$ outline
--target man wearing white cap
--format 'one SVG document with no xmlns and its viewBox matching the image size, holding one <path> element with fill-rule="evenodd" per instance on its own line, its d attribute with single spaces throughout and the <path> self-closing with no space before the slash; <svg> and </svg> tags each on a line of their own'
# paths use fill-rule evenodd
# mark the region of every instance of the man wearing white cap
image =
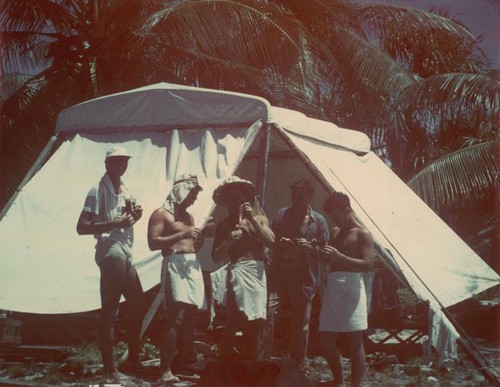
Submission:
<svg viewBox="0 0 500 387">
<path fill-rule="evenodd" d="M 128 380 L 127 376 L 118 371 L 113 361 L 113 346 L 114 324 L 119 312 L 119 304 L 122 293 L 131 305 L 131 312 L 128 333 L 129 364 L 139 364 L 139 340 L 143 311 L 143 289 L 137 273 L 132 263 L 133 225 L 142 217 L 142 209 L 140 205 L 136 205 L 134 199 L 121 179 L 128 166 L 128 162 L 131 157 L 123 147 L 115 146 L 107 151 L 105 161 L 106 172 L 98 184 L 91 188 L 86 198 L 85 203 L 77 224 L 77 232 L 81 235 L 93 234 L 97 240 L 96 247 L 95 260 L 101 271 L 100 285 L 101 302 L 102 306 L 99 339 L 103 364 L 103 374 L 117 382 Z"/>
<path fill-rule="evenodd" d="M 161 344 L 160 382 L 177 382 L 180 378 L 196 379 L 200 377 L 185 367 L 192 351 L 193 337 L 197 310 L 205 305 L 205 287 L 200 264 L 196 254 L 201 247 L 208 232 L 216 227 L 210 217 L 203 229 L 195 228 L 193 217 L 187 210 L 196 201 L 198 194 L 202 189 L 198 182 L 197 175 L 183 174 L 175 181 L 172 189 L 162 206 L 155 210 L 150 217 L 148 225 L 148 243 L 151 250 L 161 250 L 164 257 L 162 265 L 161 283 L 165 298 L 167 313 L 167 319 Z"/>
</svg>

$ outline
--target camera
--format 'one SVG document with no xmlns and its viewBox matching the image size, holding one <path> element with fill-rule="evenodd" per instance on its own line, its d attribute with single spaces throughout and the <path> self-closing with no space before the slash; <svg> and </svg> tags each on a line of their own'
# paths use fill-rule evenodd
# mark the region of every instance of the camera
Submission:
<svg viewBox="0 0 500 387">
<path fill-rule="evenodd" d="M 128 199 L 125 199 L 125 211 L 130 214 L 133 214 L 134 210 L 135 212 L 136 200 L 132 198 Z"/>
</svg>

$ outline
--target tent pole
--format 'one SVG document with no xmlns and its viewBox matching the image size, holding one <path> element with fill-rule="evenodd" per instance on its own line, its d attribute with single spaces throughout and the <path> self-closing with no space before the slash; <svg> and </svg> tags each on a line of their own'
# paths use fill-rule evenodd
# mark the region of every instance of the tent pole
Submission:
<svg viewBox="0 0 500 387">
<path fill-rule="evenodd" d="M 257 175 L 256 179 L 257 185 L 257 191 L 260 197 L 260 203 L 263 208 L 265 207 L 265 200 L 266 188 L 268 172 L 268 167 L 270 144 L 270 134 L 271 128 L 270 124 L 266 124 L 261 138 L 260 145 L 260 154 L 258 162 Z"/>
<path fill-rule="evenodd" d="M 469 356 L 486 378 L 498 385 L 500 379 L 498 375 L 490 369 L 492 365 L 491 364 L 488 359 L 486 359 L 479 349 L 468 335 L 458 323 L 453 316 L 444 306 L 441 310 L 442 310 L 443 314 L 447 317 L 454 326 L 457 331 L 460 335 L 457 339 L 457 343 L 466 353 Z"/>
<path fill-rule="evenodd" d="M 463 339 L 462 337 L 457 338 L 457 342 L 462 349 L 466 352 L 476 365 L 486 378 L 493 382 L 496 386 L 500 382 L 499 377 L 496 373 L 491 370 L 491 366 L 478 349 L 474 345 L 470 338 Z"/>
<path fill-rule="evenodd" d="M 18 195 L 33 176 L 40 168 L 47 159 L 54 145 L 58 139 L 58 134 L 52 136 L 40 154 L 37 159 L 28 172 L 16 190 L 0 213 L 0 220 L 2 219 L 14 202 Z"/>
</svg>

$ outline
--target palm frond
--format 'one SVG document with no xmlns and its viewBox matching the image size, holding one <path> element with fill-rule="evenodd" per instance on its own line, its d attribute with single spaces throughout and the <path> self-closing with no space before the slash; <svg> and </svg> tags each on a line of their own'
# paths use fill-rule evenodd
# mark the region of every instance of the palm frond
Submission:
<svg viewBox="0 0 500 387">
<path fill-rule="evenodd" d="M 440 73 L 462 72 L 481 73 L 486 74 L 490 71 L 487 58 L 478 45 L 479 40 L 465 27 L 451 18 L 431 12 L 408 7 L 383 4 L 359 5 L 361 23 L 369 41 L 371 41 L 409 69 L 424 77 Z"/>
<path fill-rule="evenodd" d="M 471 74 L 441 74 L 427 78 L 421 82 L 411 85 L 399 95 L 394 104 L 391 116 L 391 127 L 397 142 L 403 139 L 410 139 L 415 128 L 420 128 L 430 136 L 442 140 L 440 146 L 447 146 L 446 141 L 460 139 L 466 136 L 476 137 L 478 130 L 494 132 L 498 129 L 498 122 L 497 118 L 500 112 L 500 81 L 485 75 Z"/>
<path fill-rule="evenodd" d="M 423 169 L 408 181 L 409 187 L 432 208 L 439 213 L 445 209 L 467 207 L 473 203 L 488 200 L 494 204 L 496 190 L 498 189 L 500 165 L 500 141 L 490 141 L 465 148 L 447 155 L 432 163 Z"/>
<path fill-rule="evenodd" d="M 465 242 L 487 263 L 498 272 L 500 272 L 500 264 L 498 257 L 499 225 L 499 217 L 497 206 L 493 210 L 485 215 L 479 217 L 471 224 L 470 229 L 474 231 L 465 236 Z"/>
<path fill-rule="evenodd" d="M 381 39 L 393 33 L 395 29 L 400 29 L 401 32 L 413 31 L 413 35 L 420 32 L 432 30 L 436 33 L 447 34 L 451 37 L 458 39 L 475 40 L 474 35 L 463 26 L 448 18 L 438 14 L 415 8 L 389 4 L 358 4 L 361 20 L 371 32 L 373 37 Z"/>
<path fill-rule="evenodd" d="M 379 93 L 389 100 L 393 98 L 403 90 L 419 81 L 419 77 L 405 69 L 399 64 L 380 50 L 367 42 L 361 37 L 349 31 L 344 30 L 340 30 L 334 43 L 336 51 L 334 55 L 342 66 L 343 71 L 349 82 L 358 82 L 373 90 L 379 90 Z"/>
<path fill-rule="evenodd" d="M 0 80 L 0 102 L 2 102 L 8 98 L 21 88 L 31 77 L 31 75 L 17 72 L 15 73 L 11 73 L 3 74 Z"/>
<path fill-rule="evenodd" d="M 315 44 L 315 38 L 309 34 L 300 21 L 282 7 L 269 3 L 244 0 L 236 1 L 212 0 L 203 1 L 186 1 L 173 3 L 149 18 L 142 31 L 142 39 L 149 39 L 153 36 L 159 36 L 158 47 L 183 49 L 193 55 L 199 74 L 216 69 L 223 61 L 230 61 L 265 72 L 279 74 L 286 87 L 290 83 L 300 85 L 304 99 L 312 99 L 322 78 L 319 72 L 318 60 L 321 47 Z M 220 79 L 228 73 L 218 73 Z"/>
</svg>

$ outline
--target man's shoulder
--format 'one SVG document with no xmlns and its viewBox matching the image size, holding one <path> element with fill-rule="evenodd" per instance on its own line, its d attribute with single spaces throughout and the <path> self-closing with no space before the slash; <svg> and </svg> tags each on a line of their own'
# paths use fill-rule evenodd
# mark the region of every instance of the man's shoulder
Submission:
<svg viewBox="0 0 500 387">
<path fill-rule="evenodd" d="M 322 221 L 326 221 L 324 216 L 322 214 L 311 208 L 311 215 L 316 219 L 318 219 Z"/>
<path fill-rule="evenodd" d="M 284 217 L 287 212 L 290 208 L 291 207 L 282 207 L 284 208 L 280 208 L 276 213 L 273 218 L 275 220 L 279 220 Z"/>
<path fill-rule="evenodd" d="M 100 181 L 95 183 L 89 188 L 87 196 L 96 196 L 99 191 L 100 185 Z"/>
<path fill-rule="evenodd" d="M 166 209 L 166 208 L 162 206 L 155 209 L 152 214 L 154 216 L 163 218 L 167 219 L 168 218 L 174 218 L 174 214 L 171 211 Z"/>
<path fill-rule="evenodd" d="M 355 229 L 355 230 L 357 234 L 358 238 L 365 239 L 373 239 L 373 236 L 369 229 L 363 226 L 361 226 Z"/>
</svg>

